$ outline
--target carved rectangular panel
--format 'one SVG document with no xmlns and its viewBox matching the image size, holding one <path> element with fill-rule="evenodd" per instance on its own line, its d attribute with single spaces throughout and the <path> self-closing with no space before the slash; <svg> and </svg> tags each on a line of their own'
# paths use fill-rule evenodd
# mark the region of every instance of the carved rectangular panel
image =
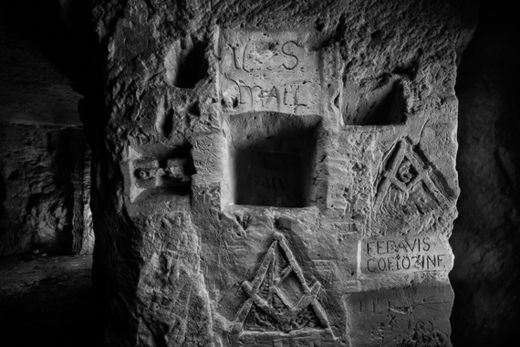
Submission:
<svg viewBox="0 0 520 347">
<path fill-rule="evenodd" d="M 125 183 L 127 192 L 131 202 L 135 202 L 152 198 L 171 198 L 172 195 L 181 196 L 185 196 L 189 194 L 191 182 L 191 176 L 194 172 L 191 156 L 189 152 L 189 148 L 185 146 L 181 146 L 170 148 L 151 145 L 147 146 L 143 146 L 137 149 L 132 147 L 128 148 L 128 159 L 123 165 L 124 170 L 126 177 Z"/>
<path fill-rule="evenodd" d="M 420 271 L 449 271 L 453 265 L 453 256 L 447 240 L 441 236 L 423 235 L 416 235 L 409 237 L 394 237 L 365 239 L 360 241 L 361 253 L 361 261 L 360 265 L 362 273 L 366 275 L 377 275 L 407 272 L 412 273 Z"/>
<path fill-rule="evenodd" d="M 324 59 L 322 52 L 314 47 L 309 33 L 304 31 L 259 31 L 221 30 L 218 47 L 221 58 L 218 68 L 218 87 L 222 103 L 226 108 L 226 112 L 233 114 L 254 111 L 272 111 L 291 114 L 303 115 L 324 114 L 325 103 L 333 103 L 333 95 L 340 92 L 336 89 L 337 83 L 327 82 L 332 77 L 323 69 Z M 333 69 L 330 73 L 338 72 Z"/>
</svg>

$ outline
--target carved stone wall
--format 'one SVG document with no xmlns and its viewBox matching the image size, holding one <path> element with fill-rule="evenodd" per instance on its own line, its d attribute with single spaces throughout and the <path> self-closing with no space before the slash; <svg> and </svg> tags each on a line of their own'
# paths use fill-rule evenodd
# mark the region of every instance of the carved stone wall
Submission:
<svg viewBox="0 0 520 347">
<path fill-rule="evenodd" d="M 89 195 L 87 183 L 88 167 L 85 168 L 85 139 L 82 129 L 52 125 L 4 123 L 0 123 L 0 149 L 3 155 L 0 159 L 0 199 L 1 205 L 0 214 L 0 255 L 7 255 L 28 253 L 75 254 L 82 252 L 92 253 L 93 239 L 88 240 L 88 235 L 92 235 L 92 227 L 88 226 L 89 208 L 85 203 Z"/>
<path fill-rule="evenodd" d="M 347 4 L 341 1 L 201 1 L 183 2 L 101 1 L 93 12 L 100 45 L 105 50 L 106 78 L 103 95 L 87 95 L 83 105 L 88 133 L 98 132 L 94 150 L 93 201 L 97 245 L 94 270 L 98 291 L 105 298 L 106 337 L 110 345 L 175 346 L 293 346 L 450 345 L 450 314 L 454 296 L 447 276 L 454 263 L 449 243 L 459 191 L 455 167 L 457 104 L 454 89 L 457 61 L 474 27 L 472 12 L 456 1 L 354 1 Z"/>
<path fill-rule="evenodd" d="M 31 253 L 48 254 L 65 254 L 92 253 L 94 244 L 92 222 L 89 205 L 90 188 L 89 184 L 90 168 L 88 146 L 79 118 L 77 107 L 80 96 L 72 90 L 65 78 L 59 74 L 44 55 L 25 37 L 7 25 L 2 7 L 0 19 L 0 256 Z"/>
</svg>

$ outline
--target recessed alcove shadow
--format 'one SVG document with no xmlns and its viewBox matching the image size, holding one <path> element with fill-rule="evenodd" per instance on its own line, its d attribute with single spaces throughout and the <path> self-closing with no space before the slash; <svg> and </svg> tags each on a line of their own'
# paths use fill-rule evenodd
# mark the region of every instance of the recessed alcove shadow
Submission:
<svg viewBox="0 0 520 347">
<path fill-rule="evenodd" d="M 227 202 L 231 204 L 299 208 L 314 205 L 316 190 L 314 186 L 317 148 L 317 142 L 321 127 L 321 118 L 317 116 L 297 116 L 273 112 L 257 112 L 226 116 L 226 120 L 228 147 L 228 176 L 229 189 Z"/>
<path fill-rule="evenodd" d="M 404 119 L 403 117 L 405 105 L 402 86 L 397 83 L 394 83 L 380 95 L 374 101 L 370 109 L 365 116 L 363 124 L 366 125 L 390 125 L 403 123 Z"/>
<path fill-rule="evenodd" d="M 344 123 L 352 125 L 373 125 L 377 126 L 388 125 L 397 125 L 405 123 L 406 98 L 403 85 L 398 81 L 391 81 L 373 90 L 365 95 L 360 95 L 354 110 L 344 116 Z"/>
<path fill-rule="evenodd" d="M 208 63 L 205 54 L 207 43 L 198 41 L 189 36 L 183 39 L 175 41 L 171 49 L 166 58 L 166 66 L 168 78 L 173 85 L 180 88 L 194 88 L 199 81 L 207 77 Z"/>
</svg>

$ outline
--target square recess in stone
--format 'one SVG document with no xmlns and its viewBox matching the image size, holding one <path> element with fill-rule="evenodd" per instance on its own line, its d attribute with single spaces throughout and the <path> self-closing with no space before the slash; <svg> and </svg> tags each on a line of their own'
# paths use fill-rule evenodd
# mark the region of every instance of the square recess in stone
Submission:
<svg viewBox="0 0 520 347">
<path fill-rule="evenodd" d="M 195 172 L 194 166 L 191 155 L 191 145 L 187 144 L 170 147 L 160 144 L 151 144 L 138 147 L 129 147 L 128 160 L 124 163 L 123 171 L 127 177 L 125 180 L 127 193 L 132 203 L 149 202 L 156 202 L 165 200 L 174 201 L 178 205 L 186 205 L 189 200 L 191 189 L 191 177 Z"/>
<path fill-rule="evenodd" d="M 254 112 L 234 115 L 229 115 L 225 118 L 227 127 L 229 184 L 230 189 L 228 202 L 235 205 L 250 205 L 295 208 L 299 208 L 313 205 L 316 199 L 316 190 L 313 183 L 316 179 L 316 162 L 317 144 L 321 126 L 321 117 L 312 115 L 306 116 L 298 116 L 273 112 Z"/>
</svg>

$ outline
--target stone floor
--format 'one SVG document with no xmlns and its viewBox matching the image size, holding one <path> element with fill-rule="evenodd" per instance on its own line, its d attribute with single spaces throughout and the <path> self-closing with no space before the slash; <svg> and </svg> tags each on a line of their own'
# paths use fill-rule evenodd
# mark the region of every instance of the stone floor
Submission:
<svg viewBox="0 0 520 347">
<path fill-rule="evenodd" d="M 65 346 L 69 347 L 96 346 L 102 346 L 98 326 L 94 312 L 94 303 L 91 286 L 91 270 L 92 256 L 58 257 L 24 256 L 0 259 L 0 334 L 2 341 L 2 346 L 8 347 L 29 346 Z"/>
</svg>

